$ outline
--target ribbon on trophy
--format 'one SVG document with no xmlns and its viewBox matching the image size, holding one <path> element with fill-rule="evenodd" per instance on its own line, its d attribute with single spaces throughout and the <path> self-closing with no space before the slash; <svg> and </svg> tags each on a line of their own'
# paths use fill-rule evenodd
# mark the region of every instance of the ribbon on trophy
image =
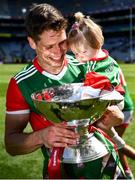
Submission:
<svg viewBox="0 0 135 180">
<path fill-rule="evenodd" d="M 60 179 L 62 178 L 61 171 L 61 157 L 63 153 L 64 149 L 65 148 L 59 147 L 55 148 L 57 147 L 53 148 L 51 154 L 48 165 L 48 173 L 49 179 Z"/>
<path fill-rule="evenodd" d="M 103 142 L 110 153 L 112 153 L 112 155 L 117 165 L 121 170 L 121 171 L 124 175 L 125 173 L 123 170 L 122 165 L 121 165 L 118 157 L 119 157 L 118 153 L 118 149 L 115 143 L 110 137 L 110 136 L 105 133 L 105 132 L 100 129 L 95 127 L 96 126 L 91 125 L 90 124 L 88 128 L 89 132 L 93 132 L 97 138 Z"/>
<path fill-rule="evenodd" d="M 64 148 L 62 147 L 57 147 L 52 148 L 52 151 L 49 159 L 48 166 L 48 175 L 49 179 L 60 179 L 62 178 L 61 173 L 61 167 L 60 169 L 61 164 L 61 160 L 60 160 L 62 156 Z M 52 98 L 51 97 L 47 91 L 44 91 L 44 92 L 37 94 L 36 97 L 38 100 L 45 100 L 49 102 L 50 102 Z M 49 123 L 49 121 L 47 121 L 48 123 L 46 127 L 51 125 L 53 124 Z"/>
<path fill-rule="evenodd" d="M 91 132 L 96 133 L 96 136 L 98 136 L 98 139 L 102 140 L 103 143 L 106 144 L 106 145 L 107 148 L 109 151 L 114 148 L 116 152 L 117 150 L 118 152 L 118 149 L 116 145 L 112 139 L 111 140 L 110 136 L 105 133 L 105 132 L 98 128 L 92 125 L 89 125 L 88 129 L 90 133 Z M 107 147 L 111 146 L 114 147 L 110 149 L 110 148 Z M 109 145 L 107 145 L 108 144 L 109 141 Z"/>
</svg>

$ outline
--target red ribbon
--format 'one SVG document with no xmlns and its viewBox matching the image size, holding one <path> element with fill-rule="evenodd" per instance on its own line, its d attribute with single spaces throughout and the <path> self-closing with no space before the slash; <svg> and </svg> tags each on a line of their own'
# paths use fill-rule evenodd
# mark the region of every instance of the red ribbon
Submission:
<svg viewBox="0 0 135 180">
<path fill-rule="evenodd" d="M 56 147 L 52 149 L 52 152 L 49 160 L 48 167 L 48 173 L 49 179 L 60 179 L 62 178 L 60 165 L 61 163 L 61 157 L 63 153 L 64 148 L 60 147 L 57 147 L 56 149 Z"/>
<path fill-rule="evenodd" d="M 94 127 L 96 126 L 91 125 L 90 124 L 88 128 L 89 132 L 93 132 L 97 131 L 101 134 L 107 139 L 112 142 L 114 147 L 115 151 L 118 151 L 118 149 L 116 145 L 112 139 L 111 139 L 109 135 L 108 135 L 103 131 L 101 129 Z"/>
</svg>

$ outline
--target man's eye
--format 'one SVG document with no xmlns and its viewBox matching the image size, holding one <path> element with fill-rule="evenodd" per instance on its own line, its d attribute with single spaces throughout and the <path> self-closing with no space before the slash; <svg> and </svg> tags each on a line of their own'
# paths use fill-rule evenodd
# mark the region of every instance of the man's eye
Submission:
<svg viewBox="0 0 135 180">
<path fill-rule="evenodd" d="M 86 53 L 88 51 L 83 51 L 83 53 Z"/>
<path fill-rule="evenodd" d="M 46 49 L 50 49 L 54 46 L 49 46 L 47 47 L 46 48 Z"/>
<path fill-rule="evenodd" d="M 67 43 L 67 41 L 65 40 L 59 43 L 60 47 L 62 45 L 66 45 Z"/>
</svg>

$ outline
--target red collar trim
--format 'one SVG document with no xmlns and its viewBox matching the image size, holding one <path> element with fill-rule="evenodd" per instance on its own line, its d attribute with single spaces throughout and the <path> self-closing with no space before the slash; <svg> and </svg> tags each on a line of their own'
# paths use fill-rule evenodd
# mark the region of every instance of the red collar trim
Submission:
<svg viewBox="0 0 135 180">
<path fill-rule="evenodd" d="M 38 62 L 38 58 L 36 56 L 33 62 L 33 64 L 40 73 L 42 73 L 44 71 L 42 67 L 40 66 Z"/>
<path fill-rule="evenodd" d="M 38 58 L 36 56 L 34 60 L 33 59 L 33 64 L 40 73 L 41 73 L 45 70 L 39 65 L 38 61 Z M 68 62 L 65 56 L 64 61 L 64 66 L 67 66 Z"/>
<path fill-rule="evenodd" d="M 91 58 L 90 61 L 100 61 L 105 59 L 108 58 L 109 54 L 110 53 L 106 50 L 105 49 L 101 50 L 105 53 L 105 56 L 100 58 Z"/>
</svg>

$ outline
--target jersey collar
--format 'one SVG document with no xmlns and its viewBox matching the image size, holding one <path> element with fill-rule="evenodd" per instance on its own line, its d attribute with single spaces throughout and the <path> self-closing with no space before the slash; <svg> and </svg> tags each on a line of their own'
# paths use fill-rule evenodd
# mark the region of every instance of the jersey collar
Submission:
<svg viewBox="0 0 135 180">
<path fill-rule="evenodd" d="M 63 68 L 59 74 L 55 75 L 52 74 L 47 72 L 40 66 L 38 62 L 38 58 L 36 57 L 33 62 L 33 64 L 38 71 L 42 74 L 52 79 L 56 80 L 60 80 L 64 75 L 67 69 L 67 63 L 68 65 L 67 60 L 65 55 L 64 61 L 64 65 Z"/>
<path fill-rule="evenodd" d="M 105 49 L 101 50 L 105 53 L 105 56 L 100 58 L 91 58 L 90 61 L 100 61 L 105 59 L 108 58 L 109 54 L 110 53 L 106 50 Z"/>
</svg>

